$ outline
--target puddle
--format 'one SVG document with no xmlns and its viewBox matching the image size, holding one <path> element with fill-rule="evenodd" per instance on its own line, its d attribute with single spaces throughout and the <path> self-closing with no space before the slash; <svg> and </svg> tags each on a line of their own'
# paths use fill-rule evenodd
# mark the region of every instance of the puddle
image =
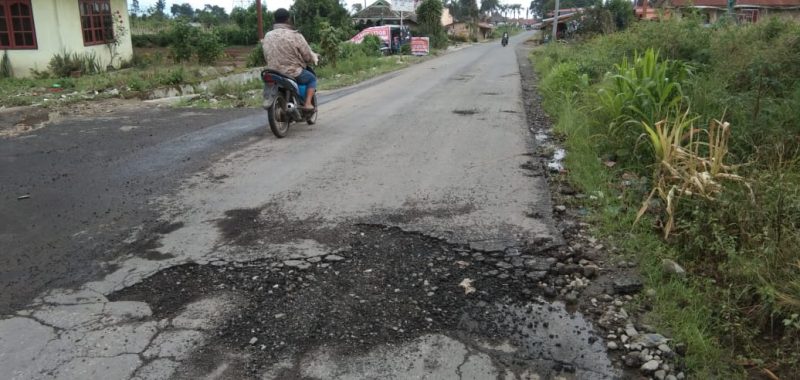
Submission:
<svg viewBox="0 0 800 380">
<path fill-rule="evenodd" d="M 505 335 L 515 350 L 506 349 L 502 351 L 515 357 L 541 366 L 540 371 L 544 373 L 557 367 L 566 372 L 571 372 L 579 379 L 610 379 L 618 376 L 607 354 L 604 340 L 595 334 L 592 326 L 580 312 L 569 312 L 562 302 L 548 303 L 543 302 L 522 304 L 496 304 L 490 312 L 479 315 L 470 315 L 465 318 L 473 318 L 483 329 L 494 330 Z"/>
<path fill-rule="evenodd" d="M 566 156 L 566 151 L 562 148 L 556 148 L 551 159 L 547 164 L 548 169 L 554 172 L 560 172 L 564 170 L 563 161 Z"/>
</svg>

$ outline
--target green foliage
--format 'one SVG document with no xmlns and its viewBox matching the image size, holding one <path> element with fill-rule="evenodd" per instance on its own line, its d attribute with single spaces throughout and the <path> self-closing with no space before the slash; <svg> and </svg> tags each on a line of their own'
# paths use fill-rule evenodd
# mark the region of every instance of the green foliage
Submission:
<svg viewBox="0 0 800 380">
<path fill-rule="evenodd" d="M 625 56 L 620 64 L 615 65 L 614 70 L 598 91 L 599 105 L 598 109 L 599 120 L 608 125 L 611 133 L 622 138 L 619 142 L 624 145 L 632 144 L 640 133 L 639 122 L 652 126 L 680 108 L 683 100 L 682 83 L 691 73 L 687 64 L 680 61 L 671 60 L 659 61 L 659 54 L 652 49 L 648 49 L 643 55 L 636 54 L 632 63 Z M 633 129 L 625 129 L 633 124 Z"/>
<path fill-rule="evenodd" d="M 696 378 L 722 378 L 743 373 L 734 356 L 768 364 L 781 378 L 800 373 L 800 334 L 795 326 L 800 309 L 800 167 L 800 47 L 800 24 L 775 18 L 750 25 L 721 24 L 705 29 L 697 19 L 687 18 L 656 23 L 638 23 L 619 33 L 602 34 L 573 44 L 551 44 L 537 51 L 534 61 L 542 79 L 540 86 L 546 108 L 557 118 L 559 131 L 567 135 L 567 164 L 572 181 L 588 192 L 606 192 L 593 215 L 603 223 L 604 235 L 641 261 L 649 285 L 655 288 L 657 297 L 646 301 L 656 313 L 652 318 L 689 345 L 686 361 Z M 726 154 L 731 172 L 695 177 L 699 184 L 716 189 L 712 197 L 679 191 L 681 206 L 674 209 L 674 233 L 667 239 L 656 237 L 648 223 L 661 227 L 667 222 L 658 211 L 670 206 L 655 201 L 652 211 L 643 215 L 644 223 L 632 228 L 635 213 L 659 171 L 648 165 L 660 159 L 660 174 L 669 184 L 684 174 L 722 164 L 721 155 Z M 674 258 L 690 273 L 688 282 L 677 283 L 664 273 L 660 265 L 662 258 Z M 653 147 L 658 156 L 634 160 L 637 142 Z M 613 169 L 603 168 L 597 157 L 617 161 Z M 730 146 L 715 144 L 716 136 L 730 136 Z M 723 128 L 714 119 L 730 122 L 730 128 Z M 747 182 L 722 180 L 744 177 Z M 702 157 L 693 164 L 684 159 Z M 709 136 L 709 140 L 698 140 L 698 136 Z"/>
<path fill-rule="evenodd" d="M 341 41 L 338 30 L 332 26 L 327 22 L 324 21 L 320 23 L 320 45 L 323 54 L 324 62 L 333 66 L 336 67 L 337 59 L 340 53 L 339 48 Z"/>
<path fill-rule="evenodd" d="M 293 20 L 297 30 L 302 33 L 309 43 L 321 42 L 321 23 L 324 21 L 344 35 L 349 36 L 353 34 L 353 26 L 349 14 L 342 4 L 336 0 L 296 0 L 290 9 L 293 15 Z"/>
<path fill-rule="evenodd" d="M 183 67 L 178 67 L 178 68 L 170 70 L 166 72 L 160 72 L 156 77 L 157 83 L 161 85 L 168 85 L 166 86 L 184 84 L 187 74 Z"/>
<path fill-rule="evenodd" d="M 410 55 L 411 53 L 411 45 L 409 44 L 403 44 L 405 45 L 401 45 L 400 52 L 400 54 L 405 55 Z"/>
<path fill-rule="evenodd" d="M 358 57 L 366 57 L 362 44 L 357 44 L 347 41 L 343 41 L 345 42 L 340 43 L 339 50 L 339 54 L 338 59 L 343 60 Z"/>
<path fill-rule="evenodd" d="M 608 10 L 613 20 L 615 26 L 617 30 L 624 30 L 630 25 L 634 18 L 634 10 L 631 2 L 626 0 L 611 0 L 603 4 L 604 9 Z"/>
<path fill-rule="evenodd" d="M 52 74 L 59 78 L 68 77 L 74 73 L 79 73 L 85 75 L 95 74 L 101 71 L 101 67 L 94 52 L 89 52 L 81 54 L 69 52 L 65 50 L 60 53 L 55 54 L 51 59 L 48 65 L 48 68 Z"/>
<path fill-rule="evenodd" d="M 263 50 L 263 46 L 261 44 L 257 44 L 256 47 L 251 50 L 247 57 L 246 64 L 247 67 L 261 67 L 266 66 L 266 62 Z"/>
<path fill-rule="evenodd" d="M 257 23 L 257 12 L 254 4 L 245 9 L 237 7 L 232 10 L 230 17 L 235 26 L 231 25 L 223 26 L 216 29 L 220 32 L 221 38 L 226 45 L 252 45 L 258 43 L 263 36 L 258 36 Z M 272 12 L 267 11 L 264 6 L 262 17 L 265 32 L 272 29 L 274 18 Z"/>
<path fill-rule="evenodd" d="M 217 34 L 212 32 L 203 32 L 185 22 L 177 22 L 173 27 L 170 33 L 172 37 L 171 44 L 171 49 L 173 57 L 176 62 L 188 62 L 194 55 L 201 64 L 213 64 L 222 54 L 223 50 L 223 46 Z"/>
<path fill-rule="evenodd" d="M 360 45 L 365 55 L 372 57 L 376 57 L 381 56 L 381 48 L 383 44 L 381 38 L 375 35 L 366 35 Z"/>
<path fill-rule="evenodd" d="M 198 33 L 194 42 L 195 53 L 200 64 L 213 65 L 216 61 L 223 53 L 223 46 L 217 34 L 218 33 Z"/>
<path fill-rule="evenodd" d="M 4 50 L 2 58 L 0 61 L 0 79 L 5 78 L 11 78 L 13 73 L 8 54 L 7 50 Z"/>
<path fill-rule="evenodd" d="M 193 43 L 199 33 L 199 31 L 185 22 L 176 22 L 171 30 L 171 49 L 173 57 L 176 62 L 186 62 L 190 60 L 195 50 Z"/>
<path fill-rule="evenodd" d="M 441 0 L 424 0 L 417 9 L 417 20 L 420 26 L 419 28 L 421 33 L 430 38 L 431 47 L 440 49 L 446 47 L 448 42 L 447 36 L 443 26 L 441 24 L 441 17 L 443 10 L 443 6 Z"/>
<path fill-rule="evenodd" d="M 133 47 L 140 48 L 165 47 L 169 46 L 171 41 L 172 37 L 169 33 L 164 31 L 153 34 L 132 35 L 131 39 Z"/>
</svg>

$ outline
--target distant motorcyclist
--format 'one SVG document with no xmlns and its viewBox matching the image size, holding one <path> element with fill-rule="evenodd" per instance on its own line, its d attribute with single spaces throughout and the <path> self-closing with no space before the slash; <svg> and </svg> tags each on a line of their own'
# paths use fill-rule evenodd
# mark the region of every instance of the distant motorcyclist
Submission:
<svg viewBox="0 0 800 380">
<path fill-rule="evenodd" d="M 307 66 L 318 63 L 319 56 L 313 52 L 304 37 L 292 27 L 289 10 L 281 8 L 274 12 L 274 25 L 273 30 L 267 33 L 264 38 L 262 44 L 264 54 L 267 64 L 267 69 L 275 71 L 292 78 L 299 84 L 304 84 L 308 87 L 305 97 L 305 104 L 301 108 L 305 111 L 314 111 L 312 100 L 317 86 L 317 78 L 312 72 L 306 69 Z"/>
<path fill-rule="evenodd" d="M 502 38 L 501 43 L 505 46 L 508 42 L 508 32 L 504 32 Z"/>
</svg>

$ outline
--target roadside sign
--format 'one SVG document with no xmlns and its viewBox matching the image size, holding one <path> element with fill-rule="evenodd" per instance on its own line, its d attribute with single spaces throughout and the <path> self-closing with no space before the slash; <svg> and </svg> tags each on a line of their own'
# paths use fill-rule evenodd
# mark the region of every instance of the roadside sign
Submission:
<svg viewBox="0 0 800 380">
<path fill-rule="evenodd" d="M 396 11 L 409 12 L 414 12 L 415 10 L 416 0 L 392 0 L 391 9 Z"/>
<path fill-rule="evenodd" d="M 348 41 L 355 43 L 361 43 L 364 38 L 368 35 L 375 35 L 388 44 L 390 41 L 390 34 L 391 36 L 390 26 L 378 26 L 376 27 L 372 27 L 366 28 L 354 36 Z"/>
<path fill-rule="evenodd" d="M 413 55 L 429 55 L 429 37 L 411 37 L 411 51 Z"/>
</svg>

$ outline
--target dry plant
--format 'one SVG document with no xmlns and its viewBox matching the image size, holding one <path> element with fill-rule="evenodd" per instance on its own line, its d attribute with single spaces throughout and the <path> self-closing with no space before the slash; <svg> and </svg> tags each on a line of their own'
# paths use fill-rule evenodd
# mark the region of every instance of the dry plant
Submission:
<svg viewBox="0 0 800 380">
<path fill-rule="evenodd" d="M 664 202 L 667 218 L 664 228 L 664 238 L 668 237 L 674 228 L 676 208 L 680 197 L 700 197 L 709 201 L 715 201 L 718 194 L 723 190 L 722 181 L 732 181 L 742 183 L 749 187 L 744 178 L 733 173 L 735 167 L 724 163 L 728 150 L 728 141 L 730 137 L 730 123 L 712 119 L 707 131 L 692 127 L 696 118 L 689 117 L 689 110 L 683 113 L 678 112 L 675 118 L 662 120 L 651 126 L 644 122 L 640 123 L 645 130 L 643 135 L 651 145 L 656 159 L 656 166 L 654 174 L 654 185 L 637 214 L 636 223 L 648 209 L 652 198 L 656 195 Z"/>
</svg>

